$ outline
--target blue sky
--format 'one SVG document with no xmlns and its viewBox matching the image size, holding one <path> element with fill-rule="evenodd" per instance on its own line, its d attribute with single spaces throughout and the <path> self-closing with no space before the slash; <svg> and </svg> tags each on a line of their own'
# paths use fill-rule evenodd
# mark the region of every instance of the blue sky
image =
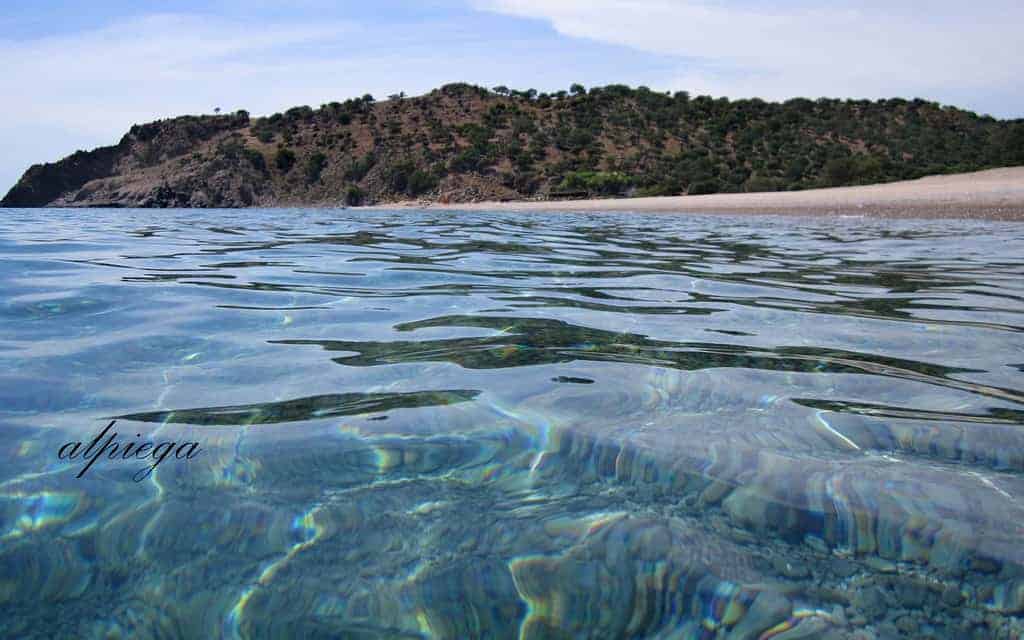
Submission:
<svg viewBox="0 0 1024 640">
<path fill-rule="evenodd" d="M 244 108 L 255 114 L 267 114 L 300 104 L 316 105 L 369 92 L 381 96 L 400 91 L 415 95 L 452 81 L 557 91 L 577 81 L 587 85 L 619 83 L 734 97 L 923 97 L 1002 117 L 1024 117 L 1024 49 L 1018 31 L 1024 20 L 1024 3 L 996 0 L 987 2 L 836 0 L 826 6 L 798 0 L 448 0 L 417 2 L 242 1 L 157 3 L 120 0 L 73 2 L 40 1 L 5 7 L 0 22 L 0 137 L 7 144 L 0 160 L 0 191 L 5 191 L 30 164 L 57 159 L 77 149 L 115 143 L 132 124 L 175 115 Z"/>
</svg>

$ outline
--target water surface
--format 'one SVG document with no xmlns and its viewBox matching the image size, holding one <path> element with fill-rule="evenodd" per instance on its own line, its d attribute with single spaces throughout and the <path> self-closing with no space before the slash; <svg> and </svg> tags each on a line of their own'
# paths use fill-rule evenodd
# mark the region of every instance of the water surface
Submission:
<svg viewBox="0 0 1024 640">
<path fill-rule="evenodd" d="M 1007 223 L 820 218 L 329 210 L 4 210 L 0 230 L 0 636 L 16 638 L 751 638 L 1019 638 L 1024 595 L 1024 227 Z M 198 442 L 199 455 L 152 460 L 100 459 L 80 476 L 84 462 L 57 457 L 66 442 L 88 442 L 113 420 L 121 442 Z"/>
</svg>

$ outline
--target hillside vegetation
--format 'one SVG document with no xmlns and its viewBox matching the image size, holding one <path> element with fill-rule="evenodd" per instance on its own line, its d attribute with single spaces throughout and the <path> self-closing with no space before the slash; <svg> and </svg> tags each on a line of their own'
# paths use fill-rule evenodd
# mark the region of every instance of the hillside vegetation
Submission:
<svg viewBox="0 0 1024 640">
<path fill-rule="evenodd" d="M 379 102 L 368 96 L 256 118 L 243 111 L 228 115 L 180 117 L 132 127 L 117 145 L 74 154 L 58 162 L 31 167 L 1 202 L 5 206 L 113 206 L 174 207 L 368 204 L 414 199 L 448 202 L 596 196 L 664 195 L 786 190 L 874 183 L 1024 164 L 1024 120 L 1000 120 L 918 99 L 861 100 L 795 99 L 782 103 L 669 94 L 618 85 L 586 89 L 578 85 L 553 94 L 451 84 L 419 97 L 394 96 Z"/>
</svg>

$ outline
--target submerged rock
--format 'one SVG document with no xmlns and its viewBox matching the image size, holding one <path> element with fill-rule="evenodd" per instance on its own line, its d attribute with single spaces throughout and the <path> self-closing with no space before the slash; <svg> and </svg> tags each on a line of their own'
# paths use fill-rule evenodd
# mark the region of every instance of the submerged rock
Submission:
<svg viewBox="0 0 1024 640">
<path fill-rule="evenodd" d="M 721 580 L 690 547 L 695 541 L 684 532 L 663 522 L 624 517 L 595 525 L 578 543 L 561 555 L 517 558 L 510 565 L 517 591 L 528 606 L 528 614 L 522 624 L 522 638 L 570 637 L 581 638 L 689 636 L 708 632 L 732 639 L 752 640 L 789 619 L 795 606 L 786 596 L 773 589 Z"/>
</svg>

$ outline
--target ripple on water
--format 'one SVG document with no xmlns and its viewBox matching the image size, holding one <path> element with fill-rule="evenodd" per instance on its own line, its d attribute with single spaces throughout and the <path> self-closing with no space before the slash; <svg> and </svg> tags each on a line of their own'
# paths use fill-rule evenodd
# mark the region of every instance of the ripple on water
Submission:
<svg viewBox="0 0 1024 640">
<path fill-rule="evenodd" d="M 0 618 L 16 637 L 693 638 L 1018 637 L 1024 614 L 1024 506 L 1024 350 L 1024 233 L 1018 225 L 982 222 L 476 213 L 432 211 L 41 211 L 13 213 L 0 236 L 0 423 L 5 428 L 0 473 Z M 204 452 L 192 461 L 167 461 L 142 482 L 132 482 L 136 462 L 102 461 L 82 478 L 54 455 L 60 443 L 114 417 L 154 439 L 199 440 Z"/>
</svg>

